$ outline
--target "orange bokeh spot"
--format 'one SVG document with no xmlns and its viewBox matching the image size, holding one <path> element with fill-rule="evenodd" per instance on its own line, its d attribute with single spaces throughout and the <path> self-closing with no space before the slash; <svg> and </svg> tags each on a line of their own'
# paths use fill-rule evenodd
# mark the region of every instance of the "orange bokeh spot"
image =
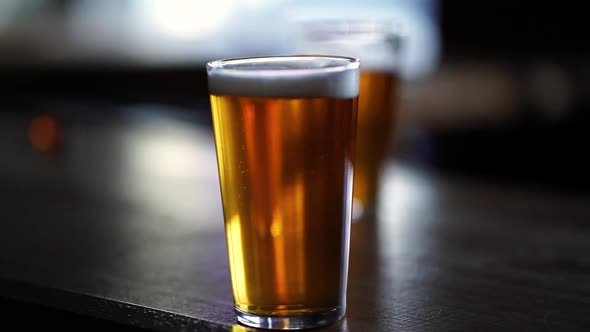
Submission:
<svg viewBox="0 0 590 332">
<path fill-rule="evenodd" d="M 56 118 L 49 114 L 41 114 L 34 117 L 29 125 L 28 132 L 29 139 L 33 147 L 38 151 L 47 153 L 55 151 L 58 145 L 60 138 L 60 125 Z"/>
</svg>

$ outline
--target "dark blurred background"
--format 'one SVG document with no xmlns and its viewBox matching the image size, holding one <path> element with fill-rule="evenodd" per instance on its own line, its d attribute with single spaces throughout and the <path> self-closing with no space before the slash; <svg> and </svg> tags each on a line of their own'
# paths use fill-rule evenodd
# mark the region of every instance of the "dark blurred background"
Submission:
<svg viewBox="0 0 590 332">
<path fill-rule="evenodd" d="M 153 180 L 161 175 L 179 179 L 198 168 L 209 168 L 211 162 L 189 152 L 203 139 L 194 128 L 209 129 L 210 122 L 204 65 L 207 61 L 225 57 L 291 53 L 294 48 L 294 28 L 300 20 L 332 18 L 367 18 L 399 20 L 407 32 L 402 73 L 403 83 L 401 121 L 395 157 L 437 171 L 543 190 L 585 195 L 590 192 L 589 122 L 590 70 L 589 49 L 581 4 L 549 2 L 402 1 L 218 0 L 205 1 L 109 0 L 4 0 L 0 2 L 0 129 L 0 184 L 37 181 L 29 175 L 58 172 L 90 182 L 105 169 L 130 169 L 114 177 L 105 173 L 104 178 L 127 179 L 138 170 Z M 80 172 L 56 170 L 106 150 L 112 151 L 95 163 L 96 169 Z M 134 190 L 158 202 L 160 198 L 148 195 L 138 179 Z M 49 179 L 38 185 L 60 185 L 58 176 L 53 184 Z"/>
</svg>

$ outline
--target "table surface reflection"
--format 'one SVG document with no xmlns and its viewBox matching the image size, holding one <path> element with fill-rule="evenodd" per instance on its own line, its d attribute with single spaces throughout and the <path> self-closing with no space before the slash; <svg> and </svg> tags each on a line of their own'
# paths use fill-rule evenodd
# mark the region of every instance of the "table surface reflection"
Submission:
<svg viewBox="0 0 590 332">
<path fill-rule="evenodd" d="M 235 323 L 232 304 L 213 141 L 209 127 L 190 117 L 153 116 L 150 110 L 141 109 L 114 116 L 78 115 L 60 123 L 60 144 L 50 152 L 40 153 L 31 146 L 26 134 L 32 115 L 3 115 L 0 124 L 0 193 L 2 229 L 0 233 L 0 296 L 138 327 L 163 331 L 189 330 L 252 331 Z M 474 179 L 444 176 L 392 161 L 385 170 L 381 204 L 376 218 L 352 224 L 347 317 L 324 331 L 397 331 L 496 330 L 590 330 L 590 206 L 588 198 L 478 182 Z"/>
</svg>

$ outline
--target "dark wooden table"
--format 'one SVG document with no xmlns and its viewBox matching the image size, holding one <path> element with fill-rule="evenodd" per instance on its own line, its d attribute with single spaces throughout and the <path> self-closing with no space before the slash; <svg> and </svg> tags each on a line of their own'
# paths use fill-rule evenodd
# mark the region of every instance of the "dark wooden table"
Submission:
<svg viewBox="0 0 590 332">
<path fill-rule="evenodd" d="M 90 318 L 115 322 L 124 326 L 162 331 L 194 330 L 249 331 L 237 324 L 233 313 L 213 144 L 210 130 L 191 117 L 174 118 L 145 115 L 154 113 L 144 109 L 108 117 L 89 114 L 76 116 L 63 123 L 63 142 L 53 154 L 39 153 L 30 146 L 25 132 L 31 115 L 3 115 L 0 124 L 0 295 L 4 300 L 33 304 Z M 352 224 L 347 317 L 326 331 L 483 331 L 487 330 L 536 331 L 590 331 L 590 205 L 587 197 L 482 183 L 475 179 L 451 177 L 417 169 L 410 164 L 392 163 L 386 169 L 381 207 L 377 218 Z"/>
</svg>

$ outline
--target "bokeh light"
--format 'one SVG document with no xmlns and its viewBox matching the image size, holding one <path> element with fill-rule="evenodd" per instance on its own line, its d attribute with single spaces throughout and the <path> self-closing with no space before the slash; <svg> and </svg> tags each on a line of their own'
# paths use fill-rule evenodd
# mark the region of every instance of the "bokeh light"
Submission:
<svg viewBox="0 0 590 332">
<path fill-rule="evenodd" d="M 44 153 L 48 153 L 55 152 L 59 145 L 61 138 L 61 126 L 55 116 L 47 113 L 43 113 L 34 117 L 31 121 L 28 130 L 28 134 L 31 145 L 37 150 Z"/>
</svg>

